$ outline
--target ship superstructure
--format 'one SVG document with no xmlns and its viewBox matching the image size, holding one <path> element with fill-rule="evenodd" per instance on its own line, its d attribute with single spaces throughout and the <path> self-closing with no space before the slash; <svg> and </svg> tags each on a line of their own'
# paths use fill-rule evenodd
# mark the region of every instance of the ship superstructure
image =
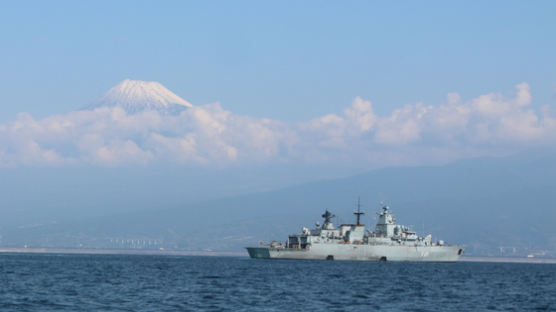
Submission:
<svg viewBox="0 0 556 312">
<path fill-rule="evenodd" d="M 290 235 L 284 244 L 275 241 L 263 247 L 247 247 L 250 257 L 268 259 L 301 259 L 324 260 L 394 261 L 443 261 L 450 262 L 457 261 L 466 248 L 460 245 L 450 245 L 441 240 L 433 242 L 431 235 L 420 237 L 408 227 L 396 224 L 396 219 L 386 204 L 378 214 L 378 219 L 374 231 L 366 230 L 364 224 L 359 223 L 363 214 L 358 203 L 358 209 L 354 213 L 356 217 L 356 224 L 343 224 L 336 228 L 332 222 L 333 214 L 327 210 L 322 216 L 325 222 L 321 225 L 317 222 L 314 229 L 303 227 L 301 233 Z"/>
</svg>

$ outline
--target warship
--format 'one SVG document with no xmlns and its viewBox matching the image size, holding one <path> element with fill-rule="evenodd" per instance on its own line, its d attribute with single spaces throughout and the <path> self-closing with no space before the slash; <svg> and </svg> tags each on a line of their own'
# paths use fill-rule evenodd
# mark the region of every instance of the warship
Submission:
<svg viewBox="0 0 556 312">
<path fill-rule="evenodd" d="M 251 258 L 262 259 L 291 259 L 324 260 L 380 261 L 415 261 L 456 262 L 465 250 L 465 246 L 448 244 L 442 240 L 433 241 L 430 234 L 424 237 L 419 236 L 408 227 L 398 224 L 388 205 L 384 205 L 378 215 L 378 219 L 374 231 L 366 230 L 365 225 L 360 223 L 363 213 L 358 202 L 358 209 L 354 213 L 356 217 L 356 224 L 343 224 L 337 229 L 331 221 L 335 216 L 327 210 L 322 216 L 324 220 L 322 227 L 318 221 L 314 229 L 302 228 L 302 233 L 290 235 L 284 244 L 274 241 L 269 244 L 262 243 L 262 247 L 246 247 Z"/>
</svg>

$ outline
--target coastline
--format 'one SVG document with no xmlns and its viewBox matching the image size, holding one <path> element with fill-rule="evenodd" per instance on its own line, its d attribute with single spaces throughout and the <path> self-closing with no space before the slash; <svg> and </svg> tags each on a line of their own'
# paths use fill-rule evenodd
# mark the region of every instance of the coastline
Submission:
<svg viewBox="0 0 556 312">
<path fill-rule="evenodd" d="M 247 256 L 247 252 L 233 252 L 211 251 L 196 251 L 174 250 L 152 250 L 130 249 L 91 249 L 69 248 L 14 248 L 0 247 L 0 254 L 7 253 L 29 253 L 36 254 L 34 253 L 55 254 L 81 254 L 88 255 L 86 254 L 103 255 L 166 255 L 189 256 Z"/>
<path fill-rule="evenodd" d="M 13 253 L 46 254 L 56 254 L 111 255 L 156 255 L 195 256 L 212 256 L 219 257 L 223 256 L 236 257 L 248 257 L 247 252 L 204 251 L 169 250 L 151 250 L 129 249 L 90 249 L 68 248 L 16 248 L 0 247 L 0 254 Z M 517 258 L 485 257 L 466 257 L 464 256 L 459 259 L 460 262 L 478 262 L 501 263 L 526 263 L 549 264 L 556 264 L 556 259 L 536 258 Z"/>
<path fill-rule="evenodd" d="M 462 256 L 458 261 L 465 262 L 479 262 L 502 263 L 524 263 L 547 264 L 556 264 L 556 259 L 540 258 L 512 258 L 504 257 L 506 258 L 498 257 L 466 257 Z"/>
</svg>

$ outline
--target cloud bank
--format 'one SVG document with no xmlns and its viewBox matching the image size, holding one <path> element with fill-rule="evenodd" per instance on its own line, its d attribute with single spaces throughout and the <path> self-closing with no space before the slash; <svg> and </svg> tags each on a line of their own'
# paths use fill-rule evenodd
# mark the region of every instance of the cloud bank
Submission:
<svg viewBox="0 0 556 312">
<path fill-rule="evenodd" d="M 196 166 L 220 167 L 270 162 L 299 162 L 329 164 L 348 162 L 363 164 L 378 163 L 382 165 L 435 163 L 466 157 L 516 151 L 531 147 L 552 146 L 556 141 L 556 112 L 548 105 L 533 110 L 530 88 L 526 82 L 515 86 L 515 95 L 508 98 L 496 93 L 485 94 L 464 102 L 457 93 L 448 94 L 444 103 L 434 106 L 418 103 L 395 109 L 389 116 L 377 116 L 371 102 L 358 97 L 340 114 L 330 114 L 300 123 L 289 123 L 276 120 L 238 115 L 224 109 L 218 103 L 192 107 L 176 115 L 147 111 L 130 114 L 120 107 L 101 107 L 90 110 L 75 111 L 38 120 L 26 113 L 20 113 L 15 121 L 0 125 L 0 167 L 39 166 L 58 166 L 88 164 L 103 166 L 141 165 L 155 163 L 171 163 Z"/>
</svg>

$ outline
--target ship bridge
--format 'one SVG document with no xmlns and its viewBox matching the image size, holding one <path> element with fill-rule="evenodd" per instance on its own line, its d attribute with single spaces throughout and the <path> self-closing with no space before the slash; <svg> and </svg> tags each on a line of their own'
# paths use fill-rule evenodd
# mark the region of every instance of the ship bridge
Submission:
<svg viewBox="0 0 556 312">
<path fill-rule="evenodd" d="M 396 221 L 393 215 L 390 211 L 388 205 L 382 207 L 383 211 L 379 213 L 377 213 L 379 217 L 375 229 L 375 233 L 377 236 L 390 237 L 395 235 Z"/>
</svg>

